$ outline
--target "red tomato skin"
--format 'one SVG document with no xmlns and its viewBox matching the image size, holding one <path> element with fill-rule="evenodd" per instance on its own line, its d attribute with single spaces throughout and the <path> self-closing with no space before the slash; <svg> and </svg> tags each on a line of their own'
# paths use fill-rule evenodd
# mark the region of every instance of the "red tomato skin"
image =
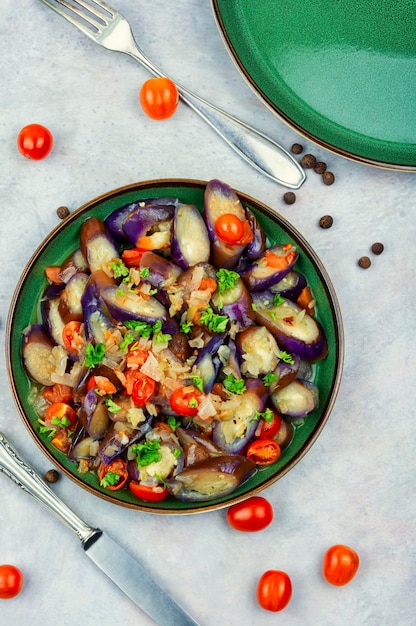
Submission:
<svg viewBox="0 0 416 626">
<path fill-rule="evenodd" d="M 260 577 L 257 588 L 257 600 L 262 608 L 269 611 L 276 612 L 283 610 L 291 600 L 292 594 L 292 587 L 291 580 L 287 573 L 279 570 L 268 570 Z"/>
<path fill-rule="evenodd" d="M 172 409 L 176 414 L 186 416 L 195 416 L 198 412 L 198 406 L 193 406 L 188 403 L 192 400 L 196 401 L 199 406 L 199 401 L 202 395 L 196 387 L 189 385 L 190 386 L 180 387 L 173 391 L 170 397 L 170 405 Z"/>
<path fill-rule="evenodd" d="M 128 479 L 128 475 L 127 464 L 124 460 L 116 458 L 106 466 L 101 464 L 99 471 L 99 478 L 100 482 L 104 479 L 105 475 L 109 472 L 113 472 L 119 475 L 119 481 L 114 485 L 108 485 L 104 488 L 111 491 L 116 491 L 122 489 L 125 485 Z"/>
<path fill-rule="evenodd" d="M 39 124 L 29 124 L 20 130 L 17 140 L 17 145 L 19 150 L 22 155 L 29 159 L 36 160 L 40 160 L 46 157 L 52 149 L 53 145 L 53 137 L 50 131 L 45 127 Z"/>
<path fill-rule="evenodd" d="M 280 446 L 272 439 L 265 438 L 263 439 L 258 439 L 251 442 L 248 447 L 246 453 L 247 458 L 248 458 L 258 465 L 269 465 L 277 461 L 280 456 L 281 452 Z"/>
<path fill-rule="evenodd" d="M 162 120 L 171 117 L 175 112 L 178 105 L 179 94 L 175 84 L 169 78 L 163 77 L 149 78 L 142 86 L 139 93 L 139 100 L 145 114 L 156 120 Z"/>
<path fill-rule="evenodd" d="M 2 564 L 0 567 L 0 599 L 11 599 L 17 596 L 21 591 L 23 584 L 23 574 L 21 570 L 15 566 L 8 564 Z"/>
<path fill-rule="evenodd" d="M 330 584 L 337 586 L 343 586 L 347 584 L 353 579 L 357 572 L 359 567 L 359 558 L 357 553 L 352 549 L 342 544 L 336 544 L 328 549 L 324 556 L 322 569 L 325 580 Z"/>
<path fill-rule="evenodd" d="M 132 399 L 135 406 L 144 406 L 150 399 L 154 394 L 156 386 L 155 381 L 151 378 L 142 373 L 138 372 L 133 386 L 132 393 Z"/>
<path fill-rule="evenodd" d="M 144 501 L 149 502 L 159 502 L 165 499 L 169 495 L 167 488 L 157 487 L 152 487 L 148 485 L 144 485 L 134 481 L 129 482 L 129 488 L 132 493 L 138 498 Z"/>
<path fill-rule="evenodd" d="M 77 416 L 75 411 L 73 407 L 66 403 L 62 402 L 59 402 L 50 404 L 45 412 L 44 421 L 49 425 L 54 426 L 51 421 L 55 417 L 59 419 L 65 418 L 70 421 L 70 425 L 68 425 L 68 428 L 73 428 L 77 421 Z"/>
<path fill-rule="evenodd" d="M 267 422 L 262 418 L 260 419 L 254 435 L 254 439 L 272 439 L 277 434 L 280 429 L 282 425 L 283 421 L 278 413 L 274 412 L 274 417 L 272 421 Z"/>
<path fill-rule="evenodd" d="M 227 520 L 231 527 L 238 531 L 247 532 L 256 532 L 264 529 L 271 524 L 274 515 L 272 506 L 268 500 L 260 496 L 254 496 L 242 502 L 236 504 L 229 507 L 226 514 Z"/>
</svg>

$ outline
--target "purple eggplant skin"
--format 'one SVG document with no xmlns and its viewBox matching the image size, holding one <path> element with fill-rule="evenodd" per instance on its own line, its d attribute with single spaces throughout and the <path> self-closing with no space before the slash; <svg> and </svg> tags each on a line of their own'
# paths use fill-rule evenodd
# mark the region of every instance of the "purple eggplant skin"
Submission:
<svg viewBox="0 0 416 626">
<path fill-rule="evenodd" d="M 274 335 L 280 348 L 292 354 L 297 354 L 302 360 L 315 361 L 323 359 L 327 356 L 328 350 L 327 340 L 323 329 L 318 321 L 306 313 L 306 311 L 290 300 L 283 298 L 280 304 L 273 305 L 268 296 L 263 294 L 253 294 L 253 300 L 256 309 L 255 318 L 258 323 L 263 325 Z"/>
<path fill-rule="evenodd" d="M 116 281 L 101 270 L 98 270 L 90 275 L 88 281 L 81 298 L 81 305 L 84 312 L 90 306 L 100 307 L 103 302 L 101 295 L 101 289 L 106 286 L 116 285 Z"/>
<path fill-rule="evenodd" d="M 89 436 L 96 440 L 102 439 L 105 435 L 111 423 L 105 403 L 105 399 L 97 395 L 93 388 L 86 394 L 78 413 L 79 420 Z"/>
<path fill-rule="evenodd" d="M 173 219 L 175 208 L 173 205 L 165 205 L 150 204 L 137 207 L 124 221 L 122 226 L 124 234 L 128 241 L 134 246 L 140 246 L 139 240 L 148 235 L 150 231 L 156 230 L 159 225 L 166 222 L 171 222 Z"/>
<path fill-rule="evenodd" d="M 305 276 L 293 270 L 291 270 L 284 278 L 275 284 L 270 286 L 271 297 L 273 298 L 276 293 L 280 294 L 283 297 L 291 300 L 296 301 L 303 289 L 307 286 L 307 282 Z"/>
<path fill-rule="evenodd" d="M 201 214 L 197 208 L 193 205 L 180 205 L 176 207 L 173 222 L 173 233 L 171 247 L 171 254 L 172 258 L 183 270 L 200 263 L 208 262 L 210 258 L 210 241 L 207 227 Z"/>
<path fill-rule="evenodd" d="M 238 331 L 241 331 L 254 324 L 254 315 L 251 296 L 243 281 L 239 278 L 236 282 L 235 287 L 229 289 L 220 295 L 218 290 L 213 294 L 212 303 L 218 312 L 229 317 L 230 321 L 235 323 Z"/>
<path fill-rule="evenodd" d="M 216 457 L 224 455 L 224 451 L 213 443 L 210 437 L 189 428 L 177 427 L 175 431 L 184 453 L 186 467 L 197 464 L 210 458 Z"/>
<path fill-rule="evenodd" d="M 203 389 L 204 393 L 210 393 L 216 380 L 219 371 L 221 366 L 221 361 L 218 355 L 218 351 L 224 342 L 224 337 L 216 333 L 200 351 L 194 365 L 203 380 Z"/>
<path fill-rule="evenodd" d="M 146 279 L 152 286 L 161 289 L 174 283 L 182 273 L 182 269 L 175 263 L 151 251 L 147 251 L 142 254 L 140 261 L 140 269 L 148 268 L 150 272 Z"/>
<path fill-rule="evenodd" d="M 293 268 L 299 256 L 293 245 L 289 250 L 286 245 L 276 244 L 270 248 L 250 265 L 249 267 L 241 271 L 241 276 L 251 293 L 254 292 L 264 291 L 284 278 Z M 271 253 L 282 258 L 282 267 L 277 268 L 267 263 L 267 255 Z M 287 256 L 286 263 L 283 259 Z"/>
<path fill-rule="evenodd" d="M 86 273 L 89 269 L 88 264 L 80 248 L 79 248 L 74 251 L 61 267 L 60 274 L 62 281 L 66 284 L 71 279 L 73 275 L 79 272 Z"/>
<path fill-rule="evenodd" d="M 241 455 L 224 455 L 211 458 L 191 466 L 185 469 L 175 477 L 167 481 L 167 487 L 170 494 L 182 501 L 191 502 L 204 502 L 227 496 L 237 489 L 240 485 L 253 476 L 257 470 L 256 466 L 252 461 Z"/>
<path fill-rule="evenodd" d="M 59 313 L 62 319 L 65 324 L 74 321 L 83 321 L 82 297 L 90 277 L 85 272 L 76 272 L 70 279 L 60 294 L 59 309 Z"/>
<path fill-rule="evenodd" d="M 267 398 L 267 390 L 259 379 L 253 379 L 252 386 L 247 388 L 245 392 L 228 402 L 224 401 L 225 411 L 229 412 L 229 415 L 225 414 L 223 420 L 215 423 L 213 431 L 213 442 L 228 454 L 239 454 L 245 447 L 253 436 L 259 420 L 259 415 L 264 409 Z"/>
<path fill-rule="evenodd" d="M 273 404 L 279 413 L 288 418 L 303 418 L 312 412 L 318 407 L 319 401 L 319 391 L 317 385 L 310 381 L 296 379 L 288 385 L 274 392 L 270 395 L 270 399 Z"/>
<path fill-rule="evenodd" d="M 123 225 L 126 220 L 132 213 L 141 208 L 144 208 L 150 205 L 159 205 L 166 206 L 170 205 L 175 206 L 179 203 L 179 199 L 172 197 L 163 197 L 159 198 L 139 200 L 122 206 L 111 213 L 105 218 L 104 222 L 111 235 L 118 241 L 122 242 L 129 241 L 123 229 Z"/>
<path fill-rule="evenodd" d="M 290 361 L 285 361 L 280 359 L 277 366 L 273 372 L 277 377 L 276 381 L 275 381 L 270 385 L 269 389 L 271 393 L 288 385 L 298 376 L 300 365 L 301 360 L 299 356 L 295 354 L 293 354 Z"/>
<path fill-rule="evenodd" d="M 234 190 L 227 184 L 215 179 L 207 183 L 204 196 L 204 217 L 211 243 L 211 262 L 217 267 L 221 267 L 227 269 L 233 269 L 237 264 L 247 244 L 241 245 L 235 245 L 227 244 L 218 237 L 215 230 L 215 225 L 218 218 L 224 214 L 233 214 L 239 218 L 242 222 L 246 220 L 246 214 L 243 206 Z"/>
<path fill-rule="evenodd" d="M 107 465 L 118 456 L 126 451 L 129 446 L 136 443 L 144 438 L 147 433 L 152 429 L 152 418 L 147 421 L 140 424 L 137 429 L 126 429 L 121 432 L 119 426 L 113 424 L 104 437 L 100 444 L 98 455 L 103 463 Z"/>
<path fill-rule="evenodd" d="M 31 379 L 40 384 L 46 386 L 52 386 L 54 382 L 51 377 L 55 369 L 54 365 L 50 360 L 54 346 L 55 346 L 46 329 L 42 324 L 33 324 L 25 330 L 23 334 L 22 349 L 23 364 L 27 373 Z"/>
<path fill-rule="evenodd" d="M 246 208 L 245 211 L 247 219 L 250 225 L 252 231 L 254 235 L 254 239 L 248 244 L 246 249 L 244 255 L 250 259 L 256 259 L 265 251 L 266 247 L 266 235 L 264 230 L 260 224 L 257 218 L 254 214 L 250 209 Z"/>
<path fill-rule="evenodd" d="M 107 230 L 103 221 L 95 217 L 90 217 L 83 222 L 80 231 L 80 245 L 82 253 L 87 261 L 91 273 L 108 267 L 112 260 L 119 258 L 119 252 L 112 237 Z"/>
<path fill-rule="evenodd" d="M 65 323 L 62 318 L 59 311 L 59 306 L 61 294 L 64 288 L 64 284 L 52 284 L 47 286 L 42 295 L 40 306 L 41 319 L 50 336 L 57 345 L 63 345 L 62 332 Z"/>
<path fill-rule="evenodd" d="M 99 344 L 105 344 L 106 340 L 106 334 L 114 329 L 114 325 L 110 319 L 105 315 L 101 308 L 93 305 L 90 305 L 84 311 L 84 331 L 87 342 L 91 342 L 96 345 Z"/>
<path fill-rule="evenodd" d="M 119 322 L 124 322 L 130 320 L 143 321 L 152 324 L 159 320 L 162 322 L 162 329 L 164 333 L 173 334 L 179 330 L 179 325 L 177 321 L 169 316 L 165 307 L 153 296 L 147 299 L 145 299 L 139 295 L 126 290 L 121 294 L 119 286 L 108 286 L 101 289 L 101 294 L 106 305 L 112 317 Z"/>
</svg>

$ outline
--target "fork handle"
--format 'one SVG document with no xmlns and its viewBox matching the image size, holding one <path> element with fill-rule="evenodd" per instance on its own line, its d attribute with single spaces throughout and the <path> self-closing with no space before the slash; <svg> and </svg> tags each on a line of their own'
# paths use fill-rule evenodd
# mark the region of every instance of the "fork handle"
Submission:
<svg viewBox="0 0 416 626">
<path fill-rule="evenodd" d="M 207 122 L 236 152 L 256 169 L 276 182 L 293 189 L 298 189 L 306 179 L 305 173 L 297 161 L 281 146 L 257 130 L 198 96 L 175 81 L 181 99 Z M 138 48 L 132 46 L 127 53 L 146 68 L 154 75 L 159 76 L 165 76 Z"/>
</svg>

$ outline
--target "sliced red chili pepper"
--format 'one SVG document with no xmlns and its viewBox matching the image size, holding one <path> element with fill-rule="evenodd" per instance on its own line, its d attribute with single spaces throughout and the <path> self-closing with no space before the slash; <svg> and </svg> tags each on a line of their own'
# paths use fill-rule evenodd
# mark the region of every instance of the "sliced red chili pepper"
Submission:
<svg viewBox="0 0 416 626">
<path fill-rule="evenodd" d="M 195 387 L 190 385 L 188 386 L 183 386 L 178 388 L 173 391 L 170 397 L 170 405 L 172 409 L 176 414 L 186 416 L 196 416 L 198 412 L 200 403 L 202 396 L 201 392 Z"/>
<path fill-rule="evenodd" d="M 133 386 L 131 395 L 133 402 L 136 406 L 144 406 L 150 399 L 154 395 L 156 384 L 154 380 L 146 375 L 140 372 L 136 372 L 135 379 Z"/>
</svg>

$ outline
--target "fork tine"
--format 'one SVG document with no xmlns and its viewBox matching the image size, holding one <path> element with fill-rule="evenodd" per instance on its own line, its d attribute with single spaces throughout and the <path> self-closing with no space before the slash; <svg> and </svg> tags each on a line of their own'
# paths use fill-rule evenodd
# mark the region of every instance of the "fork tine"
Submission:
<svg viewBox="0 0 416 626">
<path fill-rule="evenodd" d="M 92 4 L 90 5 L 95 5 L 102 9 L 103 9 L 113 17 L 114 17 L 116 13 L 114 9 L 112 7 L 102 0 L 90 0 L 88 1 Z M 85 0 L 75 0 L 80 4 Z M 97 11 L 96 15 L 98 16 L 99 14 Z M 88 6 L 87 9 L 91 10 Z"/>
<path fill-rule="evenodd" d="M 101 30 L 103 23 L 98 22 L 86 14 L 78 8 L 65 0 L 54 0 L 54 2 L 47 0 L 41 0 L 41 1 L 70 22 L 85 34 L 90 37 L 95 38 L 95 35 Z M 62 10 L 59 5 L 66 8 L 69 12 Z M 85 22 L 94 28 L 94 30 L 86 26 Z M 74 15 L 78 15 L 84 22 L 78 19 Z M 81 5 L 82 0 L 78 3 Z"/>
<path fill-rule="evenodd" d="M 71 0 L 81 6 L 104 22 L 107 22 L 108 20 L 113 18 L 115 14 L 113 9 L 108 5 L 104 2 L 96 0 L 90 0 L 87 2 L 84 0 Z M 102 11 L 96 10 L 98 6 Z M 102 13 L 104 9 L 105 13 Z M 81 15 L 85 15 L 82 12 Z"/>
</svg>

